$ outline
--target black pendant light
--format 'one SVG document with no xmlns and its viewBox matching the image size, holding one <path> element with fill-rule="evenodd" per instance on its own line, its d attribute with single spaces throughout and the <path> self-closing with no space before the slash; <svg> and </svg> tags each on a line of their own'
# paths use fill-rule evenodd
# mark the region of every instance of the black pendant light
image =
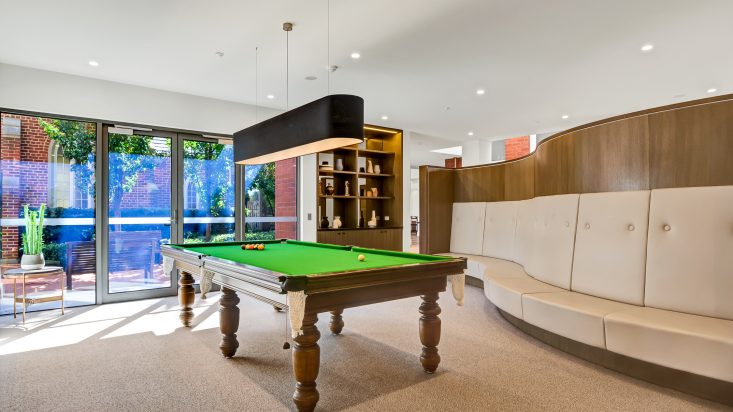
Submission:
<svg viewBox="0 0 733 412">
<path fill-rule="evenodd" d="M 254 125 L 234 134 L 234 154 L 235 162 L 241 164 L 261 164 L 361 143 L 364 137 L 364 100 L 360 97 L 352 95 L 329 95 Z"/>
<path fill-rule="evenodd" d="M 329 95 L 249 127 L 234 134 L 234 163 L 249 165 L 267 163 L 356 144 L 363 142 L 364 136 L 363 126 L 364 122 L 364 100 L 360 97 L 352 95 Z M 292 23 L 284 23 L 283 28 L 286 33 L 286 50 L 287 48 L 287 35 L 292 29 Z M 288 80 L 287 67 L 289 63 L 286 63 L 286 83 Z M 289 57 L 289 49 L 285 52 Z"/>
</svg>

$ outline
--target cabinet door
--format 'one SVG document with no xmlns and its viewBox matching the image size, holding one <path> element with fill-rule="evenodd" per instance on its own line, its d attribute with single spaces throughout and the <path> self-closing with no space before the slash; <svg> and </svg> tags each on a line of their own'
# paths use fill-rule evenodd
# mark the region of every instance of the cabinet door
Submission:
<svg viewBox="0 0 733 412">
<path fill-rule="evenodd" d="M 339 235 L 340 231 L 318 231 L 317 234 L 317 239 L 318 243 L 339 244 L 343 244 L 339 242 L 343 237 Z"/>
</svg>

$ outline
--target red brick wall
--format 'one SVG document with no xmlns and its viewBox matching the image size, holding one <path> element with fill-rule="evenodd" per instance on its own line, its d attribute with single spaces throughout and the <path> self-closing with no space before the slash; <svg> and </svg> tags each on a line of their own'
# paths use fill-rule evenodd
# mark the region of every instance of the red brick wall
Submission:
<svg viewBox="0 0 733 412">
<path fill-rule="evenodd" d="M 293 158 L 276 162 L 275 167 L 275 216 L 281 217 L 290 216 L 297 216 L 297 159 Z M 282 238 L 297 239 L 297 222 L 277 222 L 275 225 L 275 234 L 276 238 Z"/>
<path fill-rule="evenodd" d="M 530 136 L 519 136 L 521 137 L 510 138 L 505 140 L 505 160 L 511 160 L 519 158 L 529 154 L 530 152 Z"/>
<path fill-rule="evenodd" d="M 2 114 L 2 119 L 12 118 L 21 120 L 21 130 L 20 137 L 11 135 L 4 135 L 0 137 L 0 160 L 4 184 L 2 191 L 2 218 L 18 218 L 23 204 L 29 204 L 34 207 L 48 202 L 48 151 L 50 140 L 39 124 L 36 117 L 7 114 Z M 19 256 L 18 246 L 19 242 L 18 227 L 2 227 L 2 258 L 13 259 Z"/>
<path fill-rule="evenodd" d="M 448 168 L 461 168 L 462 166 L 462 158 L 460 157 L 453 157 L 455 158 L 445 159 L 445 167 Z"/>
</svg>

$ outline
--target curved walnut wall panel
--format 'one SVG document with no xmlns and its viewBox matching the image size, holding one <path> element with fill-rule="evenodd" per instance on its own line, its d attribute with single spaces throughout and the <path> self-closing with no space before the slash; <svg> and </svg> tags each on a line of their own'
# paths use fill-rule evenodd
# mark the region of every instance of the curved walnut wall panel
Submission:
<svg viewBox="0 0 733 412">
<path fill-rule="evenodd" d="M 485 202 L 529 199 L 533 197 L 561 194 L 624 191 L 676 187 L 733 185 L 733 94 L 645 110 L 603 120 L 578 127 L 556 134 L 542 142 L 534 153 L 514 161 L 457 169 L 449 169 L 427 166 L 420 167 L 421 253 L 447 252 L 449 247 L 452 202 Z"/>
</svg>

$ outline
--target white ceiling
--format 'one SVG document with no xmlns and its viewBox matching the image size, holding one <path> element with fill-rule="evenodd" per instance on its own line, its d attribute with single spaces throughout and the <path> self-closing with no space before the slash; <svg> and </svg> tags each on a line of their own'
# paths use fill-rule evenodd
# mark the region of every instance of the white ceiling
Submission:
<svg viewBox="0 0 733 412">
<path fill-rule="evenodd" d="M 717 94 L 733 92 L 733 0 L 512 0 L 331 0 L 331 63 L 341 67 L 331 78 L 331 93 L 353 93 L 366 98 L 366 121 L 461 141 L 473 130 L 476 138 L 493 138 L 564 129 L 580 123 L 653 106 L 708 96 L 706 89 L 718 88 Z M 327 47 L 326 0 L 146 0 L 102 1 L 98 0 L 34 1 L 0 0 L 0 62 L 245 103 L 255 103 L 255 46 L 259 47 L 259 104 L 285 108 L 285 36 L 280 24 L 290 20 L 296 25 L 290 36 L 290 107 L 302 104 L 327 94 Z M 656 46 L 651 53 L 640 53 L 640 47 L 648 41 Z M 356 62 L 348 56 L 358 50 L 363 57 Z M 89 59 L 101 62 L 98 68 L 87 66 Z M 477 87 L 487 90 L 485 96 L 475 96 Z M 319 76 L 316 81 L 303 80 L 308 75 Z M 274 100 L 264 98 L 272 92 Z"/>
</svg>

